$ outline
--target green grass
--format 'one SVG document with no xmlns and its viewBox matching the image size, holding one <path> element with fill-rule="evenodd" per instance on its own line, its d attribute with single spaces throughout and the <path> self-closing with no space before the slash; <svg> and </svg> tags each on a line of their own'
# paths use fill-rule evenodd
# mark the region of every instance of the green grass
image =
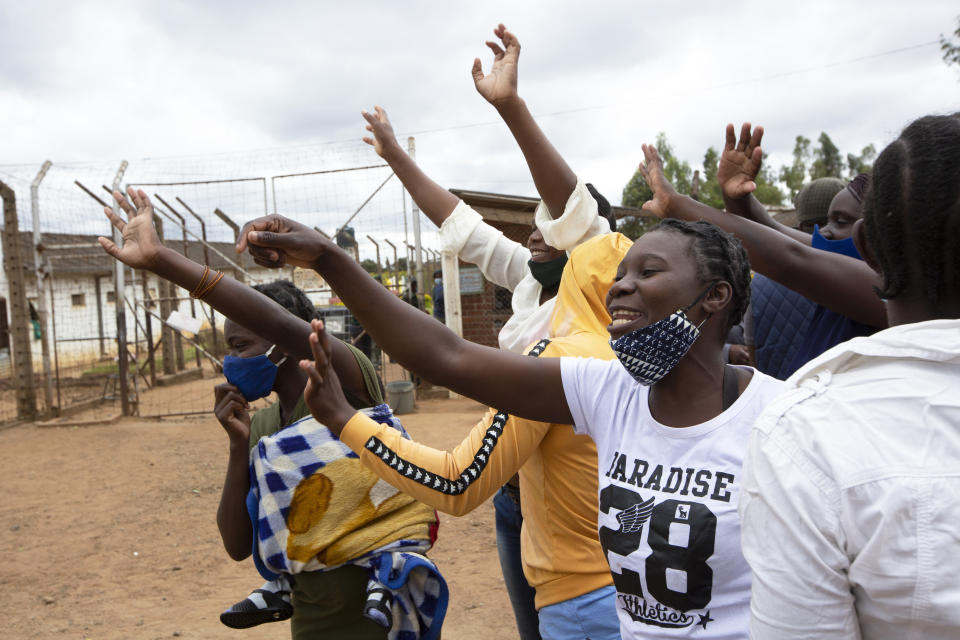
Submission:
<svg viewBox="0 0 960 640">
<path fill-rule="evenodd" d="M 80 377 L 119 375 L 119 368 L 117 362 L 108 362 L 106 363 L 98 364 L 82 372 Z M 195 362 L 196 355 L 196 349 L 192 345 L 184 344 L 184 363 L 189 369 L 190 363 Z M 156 371 L 162 375 L 163 367 L 162 347 L 158 347 L 155 357 L 156 365 Z M 137 366 L 142 366 L 147 360 L 141 360 Z M 143 368 L 145 375 L 149 370 L 149 366 Z M 146 357 L 146 352 L 140 354 L 141 359 Z"/>
</svg>

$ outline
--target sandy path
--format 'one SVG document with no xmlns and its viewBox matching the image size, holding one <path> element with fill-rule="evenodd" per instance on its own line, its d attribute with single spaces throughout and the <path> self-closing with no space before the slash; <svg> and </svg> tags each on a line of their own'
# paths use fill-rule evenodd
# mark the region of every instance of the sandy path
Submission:
<svg viewBox="0 0 960 640">
<path fill-rule="evenodd" d="M 226 436 L 212 417 L 158 421 L 128 419 L 105 425 L 54 428 L 25 425 L 0 431 L 3 471 L 0 540 L 5 559 L 0 572 L 0 622 L 4 638 L 160 639 L 173 637 L 206 639 L 289 638 L 288 623 L 275 623 L 240 632 L 220 625 L 218 613 L 261 583 L 250 561 L 235 563 L 225 555 L 214 520 L 226 461 Z M 497 562 L 492 505 L 488 502 L 467 516 L 458 519 L 443 515 L 439 540 L 432 553 L 451 587 L 451 604 L 444 630 L 444 639 L 477 638 L 504 640 L 517 636 Z M 403 417 L 405 426 L 417 440 L 439 447 L 450 447 L 459 441 L 480 416 L 483 408 L 470 400 L 420 401 L 417 412 Z"/>
</svg>

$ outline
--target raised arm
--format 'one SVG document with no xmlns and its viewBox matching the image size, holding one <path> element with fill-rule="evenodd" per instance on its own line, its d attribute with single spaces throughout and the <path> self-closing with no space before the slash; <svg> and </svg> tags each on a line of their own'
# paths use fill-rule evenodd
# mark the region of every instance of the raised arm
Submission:
<svg viewBox="0 0 960 640">
<path fill-rule="evenodd" d="M 527 263 L 531 253 L 522 245 L 505 237 L 502 232 L 483 222 L 481 216 L 452 194 L 430 179 L 398 144 L 385 110 L 378 106 L 373 114 L 362 112 L 372 136 L 362 138 L 365 142 L 373 146 L 376 152 L 385 159 L 425 214 L 439 227 L 441 247 L 446 252 L 456 253 L 460 259 L 478 265 L 486 279 L 513 291 L 528 273 Z"/>
<path fill-rule="evenodd" d="M 524 155 L 536 188 L 553 218 L 558 218 L 563 214 L 567 201 L 577 185 L 577 176 L 547 138 L 529 111 L 524 100 L 519 97 L 517 87 L 520 44 L 515 36 L 501 24 L 494 30 L 494 35 L 501 41 L 502 47 L 492 40 L 485 43 L 494 52 L 494 61 L 489 73 L 484 75 L 479 57 L 474 60 L 472 74 L 477 91 L 494 106 L 510 130 Z"/>
<path fill-rule="evenodd" d="M 546 422 L 571 423 L 571 416 L 563 394 L 559 359 L 541 360 L 471 343 L 460 338 L 433 318 L 416 310 L 394 296 L 368 276 L 353 259 L 314 230 L 281 216 L 272 215 L 249 222 L 241 231 L 238 251 L 248 247 L 259 265 L 275 268 L 287 264 L 316 269 L 380 346 L 404 366 L 425 378 L 490 406 L 495 406 L 514 415 Z"/>
<path fill-rule="evenodd" d="M 397 140 L 393 129 L 386 112 L 380 106 L 376 106 L 373 114 L 363 110 L 362 115 L 367 122 L 366 129 L 372 133 L 372 137 L 363 137 L 363 141 L 373 146 L 377 154 L 387 162 L 424 214 L 439 227 L 452 212 L 459 202 L 458 198 L 428 177 L 400 145 Z"/>
<path fill-rule="evenodd" d="M 719 160 L 717 178 L 723 197 L 725 209 L 729 212 L 771 228 L 800 242 L 810 245 L 810 236 L 804 232 L 791 228 L 776 221 L 753 194 L 757 187 L 756 179 L 762 165 L 762 150 L 760 146 L 764 130 L 759 125 L 751 130 L 751 123 L 743 123 L 738 141 L 732 124 L 727 124 L 724 148 Z"/>
<path fill-rule="evenodd" d="M 313 416 L 333 431 L 340 439 L 358 454 L 363 464 L 390 484 L 420 501 L 446 513 L 459 516 L 468 513 L 488 499 L 515 474 L 537 447 L 552 425 L 513 417 L 505 418 L 492 408 L 452 451 L 439 450 L 413 441 L 391 426 L 378 423 L 362 413 L 353 414 L 328 367 L 329 343 L 321 321 L 313 322 L 316 334 L 310 338 L 314 361 L 301 361 L 300 365 L 308 375 L 308 381 L 304 396 Z M 502 430 L 496 439 L 490 439 L 489 431 L 495 424 L 495 428 Z M 449 492 L 444 489 L 451 484 L 460 486 L 457 492 Z M 412 467 L 421 472 L 414 475 Z"/>
<path fill-rule="evenodd" d="M 123 246 L 119 247 L 106 237 L 97 238 L 107 254 L 134 268 L 147 270 L 189 291 L 197 286 L 204 274 L 204 267 L 161 244 L 153 225 L 153 209 L 145 191 L 128 190 L 133 205 L 119 192 L 114 192 L 115 199 L 128 218 L 127 223 L 109 207 L 105 208 L 106 215 L 123 236 Z M 295 316 L 256 290 L 229 277 L 223 277 L 215 287 L 203 296 L 203 300 L 223 315 L 273 343 L 292 357 L 300 359 L 310 355 L 308 337 L 311 331 L 310 324 Z M 334 339 L 333 344 L 333 364 L 347 390 L 359 398 L 373 401 L 369 396 L 363 376 L 355 357 L 345 345 Z"/>
<path fill-rule="evenodd" d="M 747 252 L 753 269 L 825 307 L 863 324 L 875 327 L 887 327 L 886 308 L 873 290 L 880 285 L 880 278 L 864 261 L 834 253 L 817 250 L 763 225 L 735 216 L 731 216 L 677 193 L 663 175 L 661 160 L 654 145 L 642 145 L 645 161 L 640 170 L 654 194 L 654 198 L 643 205 L 643 209 L 661 218 L 670 217 L 692 221 L 705 220 L 734 235 L 740 240 Z"/>
</svg>

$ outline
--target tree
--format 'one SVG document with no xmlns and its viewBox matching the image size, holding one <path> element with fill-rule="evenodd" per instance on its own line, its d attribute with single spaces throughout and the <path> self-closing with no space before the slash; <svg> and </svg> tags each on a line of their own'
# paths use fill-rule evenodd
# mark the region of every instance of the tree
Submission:
<svg viewBox="0 0 960 640">
<path fill-rule="evenodd" d="M 812 180 L 824 177 L 833 177 L 842 178 L 844 174 L 844 161 L 840 151 L 825 132 L 821 132 L 818 141 L 818 145 L 813 152 L 813 156 L 814 160 L 810 168 L 810 179 Z"/>
<path fill-rule="evenodd" d="M 869 173 L 872 169 L 872 164 L 876 156 L 876 147 L 871 143 L 864 147 L 859 155 L 847 153 L 847 163 L 850 173 L 849 178 L 851 179 L 861 173 Z"/>
<path fill-rule="evenodd" d="M 688 163 L 677 158 L 664 132 L 657 134 L 656 147 L 663 161 L 664 173 L 680 194 L 689 194 L 692 181 L 692 169 Z M 645 182 L 638 169 L 624 188 L 622 195 L 622 205 L 626 207 L 641 208 L 644 202 L 652 198 L 652 192 Z M 618 230 L 631 239 L 635 239 L 656 225 L 659 221 L 652 217 L 631 217 L 622 218 L 618 224 Z M 714 179 L 716 171 L 714 167 Z"/>
<path fill-rule="evenodd" d="M 724 205 L 721 190 L 717 181 L 717 171 L 719 160 L 719 154 L 715 148 L 711 146 L 707 150 L 704 155 L 703 164 L 703 178 L 701 181 L 699 189 L 699 201 L 712 207 L 719 209 L 723 209 Z"/>
<path fill-rule="evenodd" d="M 391 261 L 387 260 L 384 266 L 384 271 L 392 271 L 395 269 L 399 272 L 407 272 L 407 257 L 399 257 L 397 261 L 398 265 L 394 265 Z"/>
<path fill-rule="evenodd" d="M 664 162 L 664 173 L 675 187 L 680 193 L 689 194 L 692 183 L 692 170 L 689 164 L 685 161 L 680 161 L 675 155 L 672 147 L 667 140 L 665 133 L 661 132 L 657 135 L 656 145 L 659 153 Z"/>
<path fill-rule="evenodd" d="M 674 186 L 679 194 L 691 195 L 693 181 L 693 172 L 688 162 L 678 159 L 665 134 L 662 132 L 657 135 L 656 145 L 663 162 L 664 174 Z M 698 200 L 714 208 L 723 209 L 724 205 L 717 178 L 717 171 L 719 160 L 719 152 L 711 145 L 704 154 L 697 196 Z M 757 187 L 755 194 L 762 204 L 777 205 L 782 204 L 783 194 L 776 184 L 777 178 L 765 164 L 756 179 Z M 652 192 L 643 179 L 638 170 L 623 189 L 622 204 L 626 207 L 641 208 L 643 203 L 652 198 Z M 657 224 L 657 220 L 645 217 L 625 217 L 619 222 L 618 229 L 633 240 Z M 803 139 L 807 142 L 803 153 L 808 154 L 809 140 Z M 805 165 L 802 173 L 806 175 Z"/>
<path fill-rule="evenodd" d="M 653 216 L 626 216 L 618 220 L 617 231 L 632 240 L 635 240 L 654 227 L 659 223 L 659 219 Z"/>
<path fill-rule="evenodd" d="M 360 264 L 364 270 L 371 274 L 378 274 L 378 265 L 374 260 L 370 259 L 363 259 Z"/>
<path fill-rule="evenodd" d="M 665 134 L 661 132 L 657 135 L 656 146 L 663 161 L 664 174 L 675 187 L 679 193 L 689 194 L 692 180 L 692 170 L 689 164 L 676 158 L 672 147 L 669 143 Z M 646 184 L 638 169 L 623 190 L 622 199 L 623 206 L 638 208 L 652 197 L 652 192 Z"/>
<path fill-rule="evenodd" d="M 757 185 L 754 195 L 762 204 L 769 205 L 781 205 L 783 202 L 783 193 L 777 185 L 777 177 L 773 172 L 767 161 L 767 156 L 764 152 L 760 171 L 755 181 Z"/>
<path fill-rule="evenodd" d="M 810 155 L 810 139 L 798 134 L 795 140 L 795 145 L 793 151 L 793 163 L 789 166 L 785 165 L 781 167 L 779 175 L 780 180 L 785 184 L 789 192 L 790 201 L 793 201 L 805 182 L 807 170 L 806 165 Z"/>
<path fill-rule="evenodd" d="M 957 17 L 957 28 L 953 33 L 949 39 L 942 34 L 939 39 L 943 60 L 948 66 L 953 65 L 960 66 L 960 16 Z"/>
</svg>

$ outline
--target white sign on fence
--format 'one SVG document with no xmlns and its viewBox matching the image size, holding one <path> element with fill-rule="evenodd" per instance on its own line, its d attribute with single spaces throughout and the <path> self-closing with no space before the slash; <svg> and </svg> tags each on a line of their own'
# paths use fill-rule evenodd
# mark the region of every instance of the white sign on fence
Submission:
<svg viewBox="0 0 960 640">
<path fill-rule="evenodd" d="M 460 292 L 461 295 L 475 294 L 482 293 L 484 289 L 484 278 L 478 267 L 462 267 L 459 272 Z"/>
</svg>

